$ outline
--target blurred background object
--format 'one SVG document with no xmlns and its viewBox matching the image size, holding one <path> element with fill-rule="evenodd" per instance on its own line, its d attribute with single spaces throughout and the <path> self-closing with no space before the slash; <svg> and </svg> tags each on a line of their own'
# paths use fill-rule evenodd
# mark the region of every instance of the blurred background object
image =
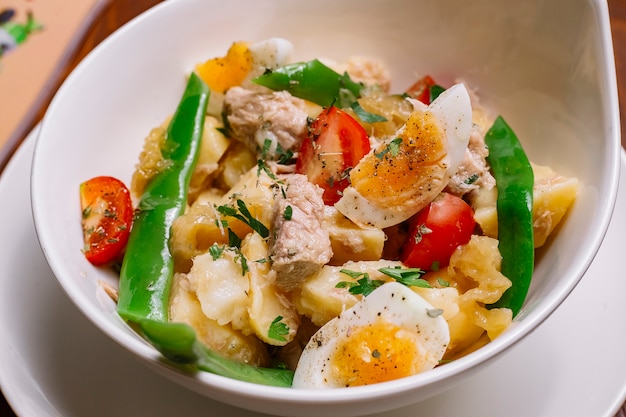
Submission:
<svg viewBox="0 0 626 417">
<path fill-rule="evenodd" d="M 134 17 L 163 0 L 75 0 L 69 1 L 0 0 L 0 15 L 5 12 L 4 19 L 14 25 L 24 25 L 28 23 L 29 16 L 42 27 L 31 33 L 20 44 L 0 55 L 0 171 L 2 169 L 18 145 L 39 121 L 52 98 L 64 79 L 81 60 L 106 37 Z M 0 43 L 4 43 L 2 34 L 0 30 Z"/>
</svg>

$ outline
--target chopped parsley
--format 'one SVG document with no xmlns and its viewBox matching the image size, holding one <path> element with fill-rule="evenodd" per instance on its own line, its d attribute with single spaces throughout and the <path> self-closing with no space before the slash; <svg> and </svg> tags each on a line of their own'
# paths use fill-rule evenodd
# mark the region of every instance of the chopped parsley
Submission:
<svg viewBox="0 0 626 417">
<path fill-rule="evenodd" d="M 261 149 L 261 156 L 263 159 L 267 159 L 269 152 L 271 148 L 272 143 L 271 139 L 266 138 Z"/>
<path fill-rule="evenodd" d="M 283 342 L 287 340 L 284 336 L 288 335 L 290 330 L 288 326 L 283 322 L 282 323 L 283 317 L 278 315 L 272 322 L 268 330 L 268 337 L 275 340 L 281 341 Z"/>
<path fill-rule="evenodd" d="M 222 256 L 223 253 L 225 248 L 221 246 L 216 243 L 215 243 L 210 247 L 209 248 L 209 252 L 213 260 L 214 261 L 218 259 Z"/>
<path fill-rule="evenodd" d="M 236 255 L 234 259 L 235 261 L 240 263 L 242 268 L 242 276 L 246 274 L 249 270 L 249 269 L 246 257 L 244 256 L 238 248 L 236 248 Z"/>
<path fill-rule="evenodd" d="M 229 247 L 240 248 L 241 246 L 242 240 L 232 229 L 228 228 L 227 230 L 229 242 Z"/>
<path fill-rule="evenodd" d="M 442 278 L 438 277 L 437 280 L 438 284 L 442 287 L 449 287 L 450 285 L 450 283 Z"/>
<path fill-rule="evenodd" d="M 291 220 L 293 213 L 293 209 L 291 205 L 287 205 L 289 206 L 286 206 L 283 215 L 283 219 L 288 221 Z"/>
<path fill-rule="evenodd" d="M 435 84 L 436 85 L 433 85 L 429 88 L 430 92 L 430 99 L 431 103 L 438 98 L 440 94 L 442 94 L 445 90 L 445 88 L 439 85 Z"/>
<path fill-rule="evenodd" d="M 349 276 L 352 278 L 357 279 L 362 276 L 366 276 L 369 274 L 361 272 L 349 270 L 347 269 L 341 269 L 340 272 Z"/>
<path fill-rule="evenodd" d="M 372 280 L 369 275 L 369 274 L 356 271 L 351 271 L 346 269 L 342 269 L 339 271 L 357 280 L 357 282 L 343 281 L 336 284 L 336 288 L 348 288 L 350 294 L 367 296 L 377 288 L 383 285 L 385 282 L 381 280 Z"/>
<path fill-rule="evenodd" d="M 241 264 L 242 270 L 242 275 L 244 275 L 249 271 L 248 262 L 247 260 L 240 250 L 239 246 L 231 245 L 227 248 L 225 245 L 221 245 L 214 243 L 209 247 L 208 252 L 211 256 L 213 261 L 215 261 L 221 258 L 226 250 L 233 251 L 235 252 L 234 262 Z M 227 230 L 235 236 L 237 236 L 230 229 Z"/>
<path fill-rule="evenodd" d="M 366 296 L 385 283 L 383 280 L 372 280 L 368 273 L 345 269 L 341 269 L 340 272 L 345 274 L 356 280 L 356 282 L 342 281 L 336 284 L 336 288 L 348 288 L 350 293 L 355 295 L 360 294 Z M 402 268 L 398 266 L 396 267 L 389 267 L 379 268 L 378 271 L 385 275 L 406 286 L 412 286 L 424 288 L 432 288 L 429 282 L 421 278 L 426 272 L 418 268 Z"/>
<path fill-rule="evenodd" d="M 215 225 L 220 228 L 227 228 L 228 226 L 228 221 L 223 219 L 216 219 L 215 221 Z"/>
<path fill-rule="evenodd" d="M 293 159 L 293 155 L 294 155 L 293 151 L 289 149 L 283 149 L 281 145 L 277 144 L 276 154 L 278 155 L 278 163 L 283 165 L 287 164 Z"/>
<path fill-rule="evenodd" d="M 398 282 L 407 286 L 413 286 L 425 288 L 431 288 L 430 283 L 422 278 L 421 278 L 425 273 L 425 271 L 419 268 L 386 267 L 378 269 L 378 271 L 394 279 Z"/>
<path fill-rule="evenodd" d="M 363 122 L 368 123 L 386 122 L 388 120 L 384 116 L 377 114 L 371 113 L 366 110 L 361 106 L 359 102 L 355 100 L 350 106 L 355 113 Z"/>
<path fill-rule="evenodd" d="M 375 156 L 380 160 L 382 160 L 385 156 L 385 155 L 389 153 L 393 158 L 399 154 L 399 147 L 402 142 L 402 138 L 398 137 L 396 137 L 388 143 L 386 147 L 381 151 L 377 153 L 375 153 Z"/>
<path fill-rule="evenodd" d="M 270 185 L 270 187 L 274 192 L 274 196 L 278 195 L 277 194 L 277 191 L 279 191 L 283 198 L 287 198 L 286 192 L 286 188 L 287 188 L 284 181 L 276 181 Z"/>
<path fill-rule="evenodd" d="M 274 156 L 271 156 L 270 153 L 272 146 L 273 142 L 270 138 L 266 138 L 263 143 L 260 153 L 262 160 L 272 159 L 276 159 L 279 164 L 285 165 L 289 163 L 293 158 L 294 154 L 292 150 L 283 148 L 280 143 L 276 143 L 276 148 L 274 151 Z"/>
<path fill-rule="evenodd" d="M 479 179 L 479 175 L 477 174 L 473 174 L 464 181 L 465 184 L 469 185 L 473 184 Z"/>
<path fill-rule="evenodd" d="M 271 170 L 265 161 L 266 160 L 259 159 L 257 162 L 257 167 L 258 165 L 257 172 L 257 176 L 260 176 L 261 172 L 265 172 L 267 176 L 273 180 L 277 180 L 278 179 L 274 173 Z"/>
<path fill-rule="evenodd" d="M 256 232 L 264 238 L 269 237 L 269 229 L 261 222 L 253 216 L 248 209 L 244 201 L 238 198 L 236 201 L 237 209 L 228 205 L 222 205 L 217 207 L 217 211 L 222 215 L 234 217 L 248 225 Z"/>
</svg>

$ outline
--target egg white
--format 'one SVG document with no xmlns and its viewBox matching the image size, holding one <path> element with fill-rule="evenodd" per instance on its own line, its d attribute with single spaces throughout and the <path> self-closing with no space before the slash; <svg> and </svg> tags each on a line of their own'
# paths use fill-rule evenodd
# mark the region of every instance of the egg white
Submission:
<svg viewBox="0 0 626 417">
<path fill-rule="evenodd" d="M 293 388 L 332 388 L 345 386 L 344 382 L 336 379 L 332 370 L 332 358 L 337 354 L 340 344 L 358 329 L 381 320 L 413 333 L 416 342 L 415 349 L 423 361 L 416 373 L 431 369 L 437 365 L 445 353 L 450 337 L 447 323 L 435 308 L 407 286 L 396 282 L 389 282 L 376 289 L 361 301 L 319 329 L 306 345 L 296 368 L 293 384 Z"/>
<path fill-rule="evenodd" d="M 250 44 L 248 47 L 252 57 L 252 61 L 253 71 L 257 73 L 261 73 L 268 69 L 274 69 L 278 67 L 283 66 L 291 62 L 293 51 L 293 44 L 288 40 L 281 38 L 271 38 Z"/>
<path fill-rule="evenodd" d="M 449 179 L 456 173 L 464 157 L 467 148 L 472 127 L 472 108 L 469 94 L 464 84 L 455 84 L 444 92 L 428 106 L 428 110 L 438 119 L 445 133 L 447 142 L 448 162 L 448 169 Z"/>
</svg>

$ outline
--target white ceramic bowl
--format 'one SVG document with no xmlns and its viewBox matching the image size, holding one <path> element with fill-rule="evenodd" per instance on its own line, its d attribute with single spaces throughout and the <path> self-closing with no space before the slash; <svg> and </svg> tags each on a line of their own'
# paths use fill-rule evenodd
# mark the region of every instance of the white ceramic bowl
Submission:
<svg viewBox="0 0 626 417">
<path fill-rule="evenodd" d="M 299 2 L 280 0 L 209 1 L 205 0 L 170 0 L 141 15 L 105 41 L 79 65 L 60 89 L 43 120 L 35 152 L 32 175 L 32 197 L 35 222 L 41 245 L 51 268 L 71 300 L 102 331 L 164 375 L 197 392 L 234 405 L 276 415 L 325 416 L 361 415 L 401 407 L 439 393 L 491 362 L 543 322 L 568 295 L 585 272 L 604 237 L 616 195 L 620 149 L 617 95 L 607 7 L 603 0 L 535 0 L 504 2 L 497 0 L 418 0 L 380 1 L 364 0 Z M 477 88 L 484 104 L 502 114 L 515 129 L 533 162 L 550 166 L 565 175 L 578 177 L 582 183 L 578 200 L 553 241 L 539 257 L 530 293 L 523 309 L 509 329 L 489 345 L 457 361 L 416 376 L 372 386 L 324 391 L 289 390 L 250 384 L 209 374 L 189 375 L 163 364 L 159 353 L 135 333 L 116 315 L 114 303 L 100 288 L 98 280 L 116 284 L 116 277 L 108 271 L 92 267 L 81 254 L 82 240 L 79 214 L 78 183 L 97 175 L 113 175 L 128 183 L 145 135 L 173 111 L 182 92 L 187 74 L 205 58 L 223 55 L 234 40 L 255 41 L 277 36 L 293 41 L 297 60 L 323 56 L 341 60 L 351 55 L 368 55 L 382 58 L 392 70 L 394 92 L 411 84 L 417 74 L 432 73 L 443 83 L 459 77 Z"/>
</svg>

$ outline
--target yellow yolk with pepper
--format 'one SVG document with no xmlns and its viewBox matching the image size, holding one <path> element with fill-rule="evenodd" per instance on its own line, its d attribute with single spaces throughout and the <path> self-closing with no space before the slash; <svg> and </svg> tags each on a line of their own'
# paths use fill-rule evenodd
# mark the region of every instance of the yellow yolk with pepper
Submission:
<svg viewBox="0 0 626 417">
<path fill-rule="evenodd" d="M 196 66 L 196 72 L 200 77 L 212 90 L 223 94 L 229 88 L 241 84 L 252 68 L 252 62 L 253 58 L 246 42 L 236 42 L 231 45 L 226 56 L 209 59 L 205 62 Z"/>
<path fill-rule="evenodd" d="M 457 171 L 467 151 L 472 125 L 472 108 L 468 92 L 462 84 L 456 84 L 445 91 L 428 106 L 414 101 L 414 109 L 407 122 L 394 136 L 387 139 L 364 157 L 359 162 L 350 173 L 350 186 L 344 189 L 343 194 L 334 207 L 357 225 L 372 226 L 382 229 L 398 224 L 416 214 L 438 195 L 445 188 L 452 177 Z"/>
<path fill-rule="evenodd" d="M 397 379 L 415 374 L 422 366 L 424 361 L 423 356 L 419 348 L 419 342 L 414 334 L 392 323 L 379 320 L 367 326 L 354 328 L 348 338 L 338 345 L 336 353 L 331 359 L 331 367 L 334 378 L 344 386 L 352 386 L 367 385 Z"/>
<path fill-rule="evenodd" d="M 349 387 L 374 384 L 411 376 L 435 367 L 442 358 L 450 339 L 448 326 L 441 313 L 410 288 L 397 282 L 388 282 L 374 290 L 351 308 L 344 310 L 341 315 L 331 320 L 319 329 L 306 345 L 296 368 L 293 383 L 293 388 L 328 388 Z"/>
<path fill-rule="evenodd" d="M 198 75 L 210 88 L 213 93 L 223 94 L 231 87 L 244 85 L 245 81 L 256 76 L 260 75 L 268 69 L 273 69 L 283 65 L 290 61 L 293 45 L 287 40 L 280 38 L 272 38 L 254 43 L 242 42 L 234 42 L 229 48 L 225 56 L 212 58 L 200 63 L 195 66 L 195 71 Z"/>
<path fill-rule="evenodd" d="M 371 154 L 364 158 L 350 173 L 350 180 L 352 185 L 360 194 L 368 196 L 370 201 L 382 203 L 386 205 L 395 205 L 404 204 L 408 201 L 422 200 L 427 195 L 434 184 L 439 184 L 443 182 L 447 169 L 446 158 L 447 154 L 445 138 L 434 117 L 430 112 L 415 111 L 411 115 L 406 124 L 405 128 L 397 137 L 390 141 L 382 144 Z"/>
</svg>

